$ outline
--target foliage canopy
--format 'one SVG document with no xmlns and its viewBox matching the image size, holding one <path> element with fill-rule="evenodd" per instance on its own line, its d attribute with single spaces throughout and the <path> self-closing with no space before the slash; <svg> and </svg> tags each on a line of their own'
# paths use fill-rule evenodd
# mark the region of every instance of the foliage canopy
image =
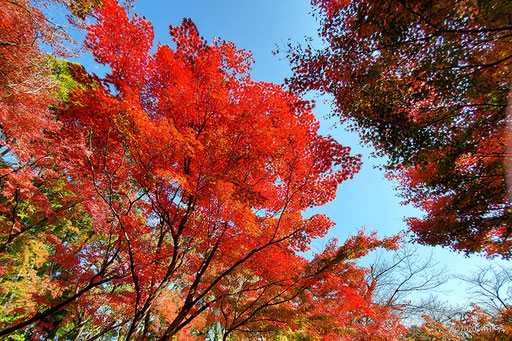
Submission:
<svg viewBox="0 0 512 341">
<path fill-rule="evenodd" d="M 506 147 L 510 142 L 506 119 L 507 94 L 510 88 L 512 53 L 511 1 L 488 1 L 456 0 L 444 1 L 372 0 L 356 1 L 316 0 L 322 25 L 319 32 L 326 46 L 318 50 L 311 47 L 291 49 L 290 56 L 296 73 L 290 82 L 293 89 L 303 91 L 313 89 L 333 95 L 337 115 L 343 120 L 347 119 L 366 141 L 371 143 L 390 159 L 386 167 L 391 177 L 399 179 L 404 198 L 424 210 L 424 218 L 408 220 L 409 228 L 417 234 L 417 240 L 425 244 L 449 246 L 467 253 L 481 251 L 491 255 L 511 256 L 511 212 L 506 185 Z"/>
</svg>

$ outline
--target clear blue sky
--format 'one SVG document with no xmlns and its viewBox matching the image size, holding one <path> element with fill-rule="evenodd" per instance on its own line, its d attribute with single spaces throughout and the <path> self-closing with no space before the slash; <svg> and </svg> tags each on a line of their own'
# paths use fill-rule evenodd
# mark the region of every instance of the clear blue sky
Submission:
<svg viewBox="0 0 512 341">
<path fill-rule="evenodd" d="M 275 56 L 272 52 L 278 47 L 284 47 L 289 40 L 293 43 L 304 42 L 304 36 L 315 37 L 318 24 L 310 13 L 311 7 L 308 0 L 221 0 L 217 1 L 205 0 L 140 0 L 135 2 L 133 12 L 145 17 L 151 21 L 155 30 L 155 42 L 171 44 L 168 25 L 179 25 L 184 17 L 191 18 L 197 26 L 200 34 L 210 41 L 215 37 L 233 42 L 238 48 L 252 51 L 255 61 L 252 74 L 254 80 L 280 83 L 291 74 L 289 63 L 283 54 Z M 384 162 L 370 157 L 371 149 L 361 146 L 356 135 L 348 133 L 342 127 L 332 128 L 337 119 L 323 119 L 329 114 L 329 106 L 322 103 L 322 99 L 317 97 L 316 117 L 321 120 L 321 133 L 333 135 L 341 144 L 351 146 L 354 152 L 363 154 L 363 169 L 351 180 L 339 187 L 337 200 L 317 210 L 328 215 L 336 224 L 328 237 L 338 237 L 341 241 L 364 225 L 369 230 L 378 230 L 380 235 L 394 234 L 406 228 L 402 218 L 421 214 L 413 208 L 401 205 L 393 184 L 384 178 L 383 173 L 373 167 Z M 461 255 L 439 248 L 434 248 L 435 257 L 455 273 L 467 273 L 477 266 L 489 263 L 481 257 L 465 258 Z M 448 297 L 455 302 L 464 302 L 464 292 L 454 280 L 445 287 L 450 292 Z M 313 246 L 313 250 L 319 251 L 325 241 L 318 241 Z M 423 252 L 428 255 L 430 248 L 423 248 Z"/>
</svg>

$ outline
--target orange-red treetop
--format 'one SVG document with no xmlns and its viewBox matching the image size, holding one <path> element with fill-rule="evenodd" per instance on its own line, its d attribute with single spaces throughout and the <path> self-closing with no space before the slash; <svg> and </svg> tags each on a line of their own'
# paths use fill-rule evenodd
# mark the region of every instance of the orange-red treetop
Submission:
<svg viewBox="0 0 512 341">
<path fill-rule="evenodd" d="M 331 138 L 318 135 L 318 121 L 313 117 L 308 103 L 277 85 L 252 81 L 249 74 L 251 59 L 250 54 L 236 49 L 231 43 L 218 40 L 208 45 L 190 20 L 184 20 L 182 27 L 170 27 L 176 49 L 160 44 L 154 54 L 150 53 L 153 32 L 150 23 L 141 18 L 130 19 L 113 2 L 105 2 L 97 24 L 88 29 L 88 44 L 98 62 L 109 65 L 112 71 L 105 78 L 115 89 L 112 93 L 103 86 L 95 86 L 86 91 L 78 89 L 74 99 L 83 106 L 74 106 L 62 113 L 73 117 L 68 123 L 88 129 L 87 146 L 93 168 L 98 171 L 132 177 L 146 194 L 144 201 L 153 203 L 162 209 L 167 209 L 190 196 L 194 198 L 196 210 L 207 210 L 209 215 L 213 204 L 218 210 L 216 220 L 229 222 L 230 228 L 243 230 L 255 235 L 262 229 L 273 229 L 278 221 L 267 218 L 280 216 L 280 223 L 293 230 L 294 222 L 301 221 L 300 212 L 309 207 L 321 205 L 333 199 L 338 184 L 352 176 L 360 167 L 359 157 L 349 156 L 349 147 L 343 147 Z M 104 167 L 99 149 L 106 145 L 114 169 Z M 316 226 L 326 225 L 321 231 L 309 227 L 307 235 L 318 236 L 325 234 L 327 225 L 316 222 Z M 118 165 L 115 161 L 130 157 L 130 162 Z"/>
</svg>

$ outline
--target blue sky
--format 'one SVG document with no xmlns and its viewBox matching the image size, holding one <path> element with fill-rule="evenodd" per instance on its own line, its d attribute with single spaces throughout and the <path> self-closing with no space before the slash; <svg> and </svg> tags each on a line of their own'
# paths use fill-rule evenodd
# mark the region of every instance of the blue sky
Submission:
<svg viewBox="0 0 512 341">
<path fill-rule="evenodd" d="M 275 55 L 271 52 L 284 47 L 288 42 L 297 43 L 304 42 L 305 36 L 315 37 L 318 24 L 310 13 L 311 7 L 308 0 L 221 0 L 217 1 L 195 0 L 140 0 L 135 2 L 133 12 L 145 17 L 152 22 L 155 30 L 155 41 L 170 45 L 169 25 L 179 25 L 184 17 L 191 18 L 197 26 L 200 34 L 210 41 L 215 37 L 233 42 L 238 48 L 251 51 L 255 61 L 252 74 L 254 80 L 281 83 L 291 73 L 289 64 L 284 54 Z M 317 103 L 315 114 L 321 121 L 321 134 L 329 134 L 335 137 L 341 144 L 351 146 L 354 153 L 363 154 L 363 167 L 353 180 L 348 181 L 340 186 L 336 200 L 315 211 L 327 214 L 336 224 L 328 236 L 340 238 L 340 242 L 363 226 L 368 230 L 378 230 L 380 235 L 392 235 L 406 228 L 402 218 L 422 214 L 415 209 L 401 204 L 393 183 L 385 179 L 383 173 L 373 167 L 384 161 L 369 157 L 372 149 L 360 145 L 357 135 L 346 132 L 341 126 L 333 127 L 337 119 L 325 119 L 331 109 L 321 99 L 311 94 L 306 97 L 316 99 Z M 478 256 L 466 258 L 459 254 L 440 248 L 434 248 L 435 258 L 455 273 L 467 273 L 478 266 L 485 266 L 489 262 Z M 465 303 L 465 294 L 457 281 L 452 280 L 444 287 L 448 295 L 442 297 L 454 302 Z M 326 240 L 314 242 L 313 251 L 320 251 Z M 427 256 L 433 248 L 423 247 L 421 252 Z"/>
</svg>

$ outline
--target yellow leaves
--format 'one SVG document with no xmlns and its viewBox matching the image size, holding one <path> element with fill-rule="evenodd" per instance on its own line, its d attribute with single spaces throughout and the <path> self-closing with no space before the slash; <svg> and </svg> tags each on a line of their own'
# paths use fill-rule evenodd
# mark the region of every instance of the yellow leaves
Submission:
<svg viewBox="0 0 512 341">
<path fill-rule="evenodd" d="M 102 3 L 102 0 L 67 0 L 67 5 L 71 11 L 74 15 L 81 19 L 85 19 L 85 18 L 90 12 L 93 8 L 100 7 Z"/>
<path fill-rule="evenodd" d="M 36 235 L 34 236 L 24 234 L 17 238 L 10 248 L 9 254 L 6 253 L 1 256 L 5 257 L 4 262 L 15 266 L 18 273 L 18 275 L 23 274 L 29 271 L 29 269 L 42 267 L 43 263 L 47 261 L 49 254 L 48 250 L 46 249 L 46 245 L 43 241 L 44 237 Z"/>
<path fill-rule="evenodd" d="M 10 252 L 0 255 L 0 262 L 5 266 L 0 277 L 0 295 L 8 300 L 0 306 L 0 316 L 5 314 L 9 315 L 14 308 L 17 308 L 18 313 L 22 315 L 32 314 L 38 309 L 38 303 L 33 295 L 38 294 L 43 294 L 52 287 L 48 282 L 48 275 L 41 275 L 40 268 L 48 261 L 49 253 L 44 242 L 44 238 L 33 236 L 26 236 L 24 235 L 17 238 L 10 248 Z"/>
</svg>

